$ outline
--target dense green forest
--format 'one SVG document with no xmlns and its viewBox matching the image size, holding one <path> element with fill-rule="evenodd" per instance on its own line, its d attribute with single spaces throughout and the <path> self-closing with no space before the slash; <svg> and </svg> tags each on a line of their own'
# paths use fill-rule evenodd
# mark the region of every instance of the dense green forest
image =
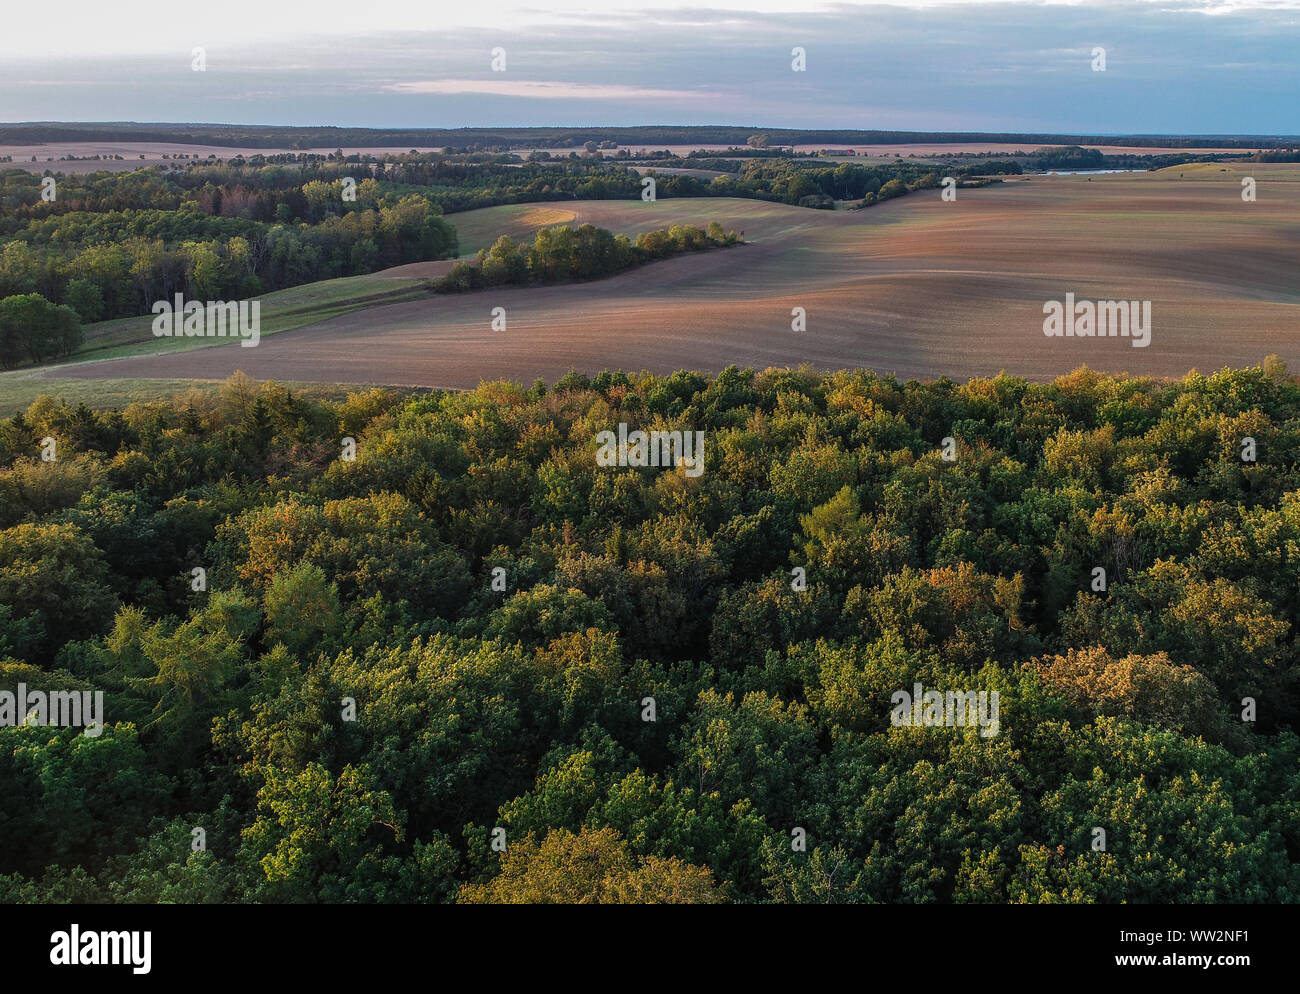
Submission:
<svg viewBox="0 0 1300 994">
<path fill-rule="evenodd" d="M 393 265 L 455 256 L 458 248 L 454 229 L 441 218 L 441 207 L 423 195 L 381 189 L 374 179 L 356 178 L 353 200 L 344 199 L 343 171 L 336 167 L 326 180 L 310 167 L 272 165 L 255 168 L 204 166 L 174 173 L 153 168 L 130 172 L 59 176 L 53 202 L 42 201 L 42 178 L 19 170 L 0 171 L 0 297 L 37 293 L 52 303 L 71 307 L 83 322 L 148 313 L 153 302 L 181 292 L 191 299 L 245 299 L 269 291 L 334 277 L 364 274 Z"/>
<path fill-rule="evenodd" d="M 1272 359 L 1260 367 L 1168 382 L 1079 372 L 1040 386 L 1013 377 L 916 383 L 856 370 L 570 375 L 555 383 L 409 395 L 374 389 L 329 403 L 236 375 L 219 392 L 101 412 L 44 399 L 0 424 L 0 690 L 104 690 L 104 728 L 0 727 L 0 901 L 107 901 L 1258 902 L 1300 900 L 1300 708 L 1295 633 L 1300 607 L 1300 384 Z M 703 471 L 598 465 L 598 436 L 618 428 L 702 432 Z M 915 687 L 999 693 L 998 728 L 896 726 L 893 696 Z"/>
<path fill-rule="evenodd" d="M 54 305 L 37 293 L 7 295 L 0 299 L 0 365 L 7 369 L 24 361 L 38 363 L 71 354 L 83 341 L 80 316 L 74 308 L 64 305 Z"/>
</svg>

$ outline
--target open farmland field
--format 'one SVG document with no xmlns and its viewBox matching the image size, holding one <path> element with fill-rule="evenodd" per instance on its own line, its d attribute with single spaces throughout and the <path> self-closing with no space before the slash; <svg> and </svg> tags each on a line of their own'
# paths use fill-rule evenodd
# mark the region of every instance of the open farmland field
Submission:
<svg viewBox="0 0 1300 994">
<path fill-rule="evenodd" d="M 69 174 L 81 174 L 99 171 L 121 172 L 151 166 L 214 158 L 228 161 L 238 156 L 301 154 L 329 155 L 336 151 L 335 146 L 309 148 L 233 146 L 174 142 L 123 141 L 76 141 L 23 144 L 0 141 L 0 157 L 9 156 L 13 161 L 0 164 L 3 168 L 19 168 L 39 173 L 49 170 Z M 852 149 L 857 157 L 886 161 L 901 157 L 938 158 L 954 155 L 1027 152 L 1042 148 L 1057 148 L 1065 146 L 1031 142 L 908 143 L 851 145 L 832 143 L 793 145 L 795 152 L 817 152 L 824 148 Z M 1112 155 L 1148 155 L 1175 152 L 1217 153 L 1243 153 L 1249 149 L 1215 148 L 1190 149 L 1109 145 L 1082 145 Z M 696 151 L 726 152 L 735 145 L 702 143 L 673 145 L 620 145 L 634 155 L 666 149 L 681 156 Z M 344 155 L 400 155 L 410 151 L 441 152 L 441 146 L 344 146 Z M 583 152 L 582 145 L 559 148 L 522 148 L 513 150 L 522 157 L 539 150 L 560 158 L 572 151 Z M 718 174 L 710 170 L 659 168 L 662 174 L 679 173 L 709 177 Z"/>
<path fill-rule="evenodd" d="M 828 141 L 819 143 L 801 143 L 790 146 L 796 153 L 817 152 L 826 148 L 853 150 L 856 155 L 878 157 L 934 156 L 950 154 L 972 154 L 1011 153 L 1042 148 L 1062 148 L 1066 146 L 1049 142 L 999 142 L 983 141 L 961 142 L 911 142 L 876 144 L 847 144 Z M 1111 155 L 1126 154 L 1148 155 L 1175 152 L 1213 153 L 1220 152 L 1240 153 L 1251 149 L 1212 147 L 1190 149 L 1167 146 L 1100 145 L 1082 143 L 1081 147 L 1097 149 Z M 677 155 L 686 155 L 695 150 L 723 152 L 735 146 L 724 144 L 682 144 L 650 145 L 640 143 L 620 146 L 635 155 L 665 149 Z M 581 149 L 577 145 L 572 149 L 546 149 L 553 154 Z"/>
<path fill-rule="evenodd" d="M 120 172 L 172 162 L 182 157 L 181 161 L 205 160 L 212 157 L 226 161 L 242 155 L 245 159 L 256 155 L 305 154 L 328 155 L 336 152 L 336 148 L 264 148 L 193 144 L 176 142 L 86 141 L 25 144 L 0 143 L 0 156 L 10 156 L 13 162 L 0 164 L 5 168 L 20 168 L 35 172 L 51 171 L 77 174 L 104 171 Z M 362 147 L 344 147 L 345 155 L 383 155 L 409 153 L 410 148 Z M 425 146 L 414 149 L 421 152 L 440 151 L 439 148 Z M 119 154 L 123 159 L 107 158 Z M 96 155 L 105 157 L 98 160 L 91 158 Z"/>
<path fill-rule="evenodd" d="M 255 350 L 228 344 L 168 355 L 147 355 L 47 369 L 34 377 L 223 379 L 239 368 L 257 378 L 467 388 L 485 379 L 554 379 L 572 368 L 720 369 L 728 364 L 873 368 L 906 376 L 963 378 L 1006 371 L 1045 380 L 1080 366 L 1139 374 L 1180 376 L 1190 370 L 1249 365 L 1274 352 L 1293 364 L 1300 355 L 1300 169 L 1293 165 L 1182 166 L 1156 173 L 1025 178 L 959 193 L 956 203 L 942 203 L 938 191 L 923 191 L 858 212 L 827 212 L 742 200 L 686 199 L 653 203 L 614 201 L 506 206 L 453 215 L 463 253 L 488 245 L 500 232 L 524 239 L 542 225 L 588 222 L 629 234 L 677 223 L 718 221 L 746 233 L 747 246 L 661 261 L 600 282 L 531 288 L 510 288 L 368 306 L 265 338 Z M 1151 300 L 1154 324 L 1149 348 L 1134 348 L 1128 339 L 1045 338 L 1042 329 L 1044 301 L 1062 299 L 1068 291 L 1083 299 Z M 1260 183 L 1257 203 L 1242 202 L 1240 181 L 1249 174 Z M 492 332 L 489 311 L 500 305 L 508 314 L 508 331 Z M 789 330 L 793 307 L 807 309 L 807 332 Z M 420 276 L 419 263 L 389 275 Z"/>
</svg>

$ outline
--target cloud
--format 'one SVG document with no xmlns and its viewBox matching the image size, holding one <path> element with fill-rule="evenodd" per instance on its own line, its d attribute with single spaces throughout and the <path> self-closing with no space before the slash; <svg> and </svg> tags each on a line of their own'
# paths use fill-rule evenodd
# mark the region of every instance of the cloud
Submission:
<svg viewBox="0 0 1300 994">
<path fill-rule="evenodd" d="M 192 33 L 167 20 L 170 41 L 134 28 L 125 39 L 74 14 L 92 0 L 66 0 L 59 17 L 95 36 L 99 49 L 89 56 L 68 54 L 66 33 L 0 34 L 0 54 L 9 43 L 23 50 L 23 58 L 0 57 L 0 120 L 171 120 L 410 127 L 698 124 L 918 130 L 1295 135 L 1300 132 L 1300 66 L 1293 56 L 1300 42 L 1299 0 L 880 0 L 868 4 L 818 0 L 675 0 L 487 0 L 455 6 L 452 20 L 431 13 L 427 0 L 390 0 L 381 26 L 350 0 L 317 0 L 311 25 L 282 30 L 273 18 L 231 19 Z M 509 51 L 509 72 L 489 72 L 491 53 L 498 45 Z M 190 72 L 191 46 L 207 46 L 208 72 Z M 324 15 L 324 8 L 347 3 L 362 23 Z M 807 72 L 791 72 L 791 48 L 807 48 Z M 223 0 L 223 14 L 250 4 L 278 11 L 263 0 Z M 1090 70 L 1094 46 L 1107 48 L 1107 72 Z M 212 33 L 223 25 L 241 33 L 237 43 L 223 44 Z M 43 40 L 60 50 L 53 58 L 39 54 Z"/>
<path fill-rule="evenodd" d="M 503 96 L 528 99 L 629 100 L 643 99 L 656 100 L 693 98 L 700 95 L 691 91 L 650 88 L 617 84 L 594 84 L 531 80 L 483 80 L 447 79 L 396 83 L 384 87 L 385 91 L 401 93 L 454 95 L 470 94 Z"/>
</svg>

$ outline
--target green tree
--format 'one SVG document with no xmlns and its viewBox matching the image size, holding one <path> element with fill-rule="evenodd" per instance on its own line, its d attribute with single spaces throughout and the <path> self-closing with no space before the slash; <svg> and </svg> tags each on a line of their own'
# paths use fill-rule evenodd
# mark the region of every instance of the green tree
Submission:
<svg viewBox="0 0 1300 994">
<path fill-rule="evenodd" d="M 502 858 L 500 874 L 488 884 L 466 886 L 460 893 L 460 904 L 621 904 L 625 903 L 702 904 L 723 903 L 708 868 L 692 866 L 676 859 L 635 858 L 612 829 L 583 830 L 576 835 L 562 829 L 550 832 L 540 844 L 531 838 L 510 844 Z"/>
<path fill-rule="evenodd" d="M 322 569 L 313 563 L 304 562 L 274 575 L 264 595 L 264 608 L 267 620 L 266 641 L 283 643 L 291 652 L 302 657 L 335 637 L 341 628 L 341 609 L 336 585 L 328 583 Z"/>
</svg>

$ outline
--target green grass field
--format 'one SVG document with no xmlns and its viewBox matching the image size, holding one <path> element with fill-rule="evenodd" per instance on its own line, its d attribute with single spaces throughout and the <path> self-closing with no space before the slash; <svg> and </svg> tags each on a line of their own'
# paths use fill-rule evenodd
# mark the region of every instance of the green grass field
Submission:
<svg viewBox="0 0 1300 994">
<path fill-rule="evenodd" d="M 217 393 L 224 381 L 208 379 L 83 379 L 69 378 L 47 379 L 28 371 L 0 372 L 0 416 L 6 417 L 26 408 L 44 394 L 71 404 L 84 403 L 92 409 L 120 409 L 132 403 L 145 403 L 170 400 L 196 391 L 204 395 Z M 313 398 L 338 401 L 361 388 L 356 386 L 290 381 L 278 381 L 294 392 Z M 399 393 L 419 393 L 424 391 L 417 388 L 390 388 Z"/>
<path fill-rule="evenodd" d="M 423 294 L 421 279 L 385 277 L 372 274 L 317 282 L 270 293 L 257 298 L 261 303 L 261 334 L 265 336 L 315 323 L 365 307 L 414 299 Z M 152 334 L 153 315 L 145 315 L 89 324 L 85 329 L 85 342 L 70 361 L 110 359 L 133 355 L 170 353 L 224 344 L 226 340 L 211 338 L 160 338 Z"/>
</svg>

